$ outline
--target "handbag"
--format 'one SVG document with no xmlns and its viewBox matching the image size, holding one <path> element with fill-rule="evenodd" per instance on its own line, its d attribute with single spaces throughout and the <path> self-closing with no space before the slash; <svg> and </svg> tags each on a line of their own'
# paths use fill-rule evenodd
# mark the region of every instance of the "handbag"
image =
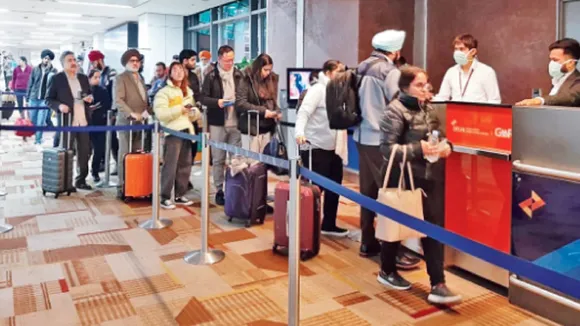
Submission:
<svg viewBox="0 0 580 326">
<path fill-rule="evenodd" d="M 424 194 L 423 190 L 419 188 L 415 188 L 411 166 L 410 162 L 406 162 L 407 156 L 407 146 L 403 146 L 403 160 L 401 164 L 401 173 L 397 188 L 387 188 L 388 183 L 390 176 L 394 159 L 399 145 L 395 145 L 392 150 L 384 180 L 383 186 L 379 191 L 377 201 L 396 210 L 424 221 L 422 201 Z M 417 231 L 400 224 L 391 219 L 386 216 L 379 216 L 377 223 L 375 235 L 377 239 L 389 242 L 396 242 L 406 240 L 412 238 L 418 238 L 425 237 L 425 235 Z M 411 189 L 409 190 L 404 190 L 403 185 L 405 165 L 408 171 Z"/>
<path fill-rule="evenodd" d="M 24 110 L 24 117 L 22 117 L 18 118 L 15 122 L 15 126 L 20 127 L 34 127 L 34 125 L 28 117 L 28 112 Z M 25 138 L 28 137 L 35 135 L 35 131 L 22 130 L 18 130 L 15 132 L 16 136 L 17 136 Z"/>
<path fill-rule="evenodd" d="M 282 140 L 283 139 L 281 133 L 279 125 L 277 125 L 275 133 L 268 144 L 266 146 L 263 151 L 263 154 L 275 157 L 284 160 L 288 160 L 287 148 Z M 267 165 L 267 168 L 273 173 L 279 176 L 286 175 L 288 174 L 288 170 L 283 168 L 271 165 Z"/>
</svg>

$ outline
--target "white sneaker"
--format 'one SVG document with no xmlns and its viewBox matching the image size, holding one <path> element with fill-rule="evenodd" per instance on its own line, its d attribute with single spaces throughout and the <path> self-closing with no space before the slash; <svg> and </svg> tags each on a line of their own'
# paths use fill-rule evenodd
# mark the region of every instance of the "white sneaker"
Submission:
<svg viewBox="0 0 580 326">
<path fill-rule="evenodd" d="M 176 208 L 175 204 L 170 200 L 166 199 L 161 201 L 160 204 L 162 208 L 171 210 Z"/>
<path fill-rule="evenodd" d="M 187 198 L 183 196 L 181 197 L 179 197 L 175 198 L 175 203 L 178 204 L 186 206 L 189 206 L 193 205 L 193 201 L 192 201 Z"/>
</svg>

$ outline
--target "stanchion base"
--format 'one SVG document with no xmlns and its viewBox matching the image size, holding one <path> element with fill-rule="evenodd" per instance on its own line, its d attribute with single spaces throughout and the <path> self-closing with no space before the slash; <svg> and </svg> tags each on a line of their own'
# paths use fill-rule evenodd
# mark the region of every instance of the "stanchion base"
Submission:
<svg viewBox="0 0 580 326">
<path fill-rule="evenodd" d="M 10 231 L 13 230 L 14 227 L 12 225 L 8 224 L 0 224 L 0 234 L 2 234 Z"/>
<path fill-rule="evenodd" d="M 99 183 L 95 186 L 98 188 L 111 188 L 118 187 L 118 184 L 110 182 L 109 183 L 105 183 L 104 181 Z"/>
<path fill-rule="evenodd" d="M 172 220 L 164 219 L 154 220 L 156 219 L 150 219 L 139 224 L 139 227 L 144 229 L 151 230 L 156 230 L 163 229 L 172 225 L 173 221 Z"/>
<path fill-rule="evenodd" d="M 215 249 L 211 249 L 207 251 L 209 252 L 204 253 L 200 250 L 193 251 L 185 255 L 184 260 L 186 263 L 194 265 L 212 265 L 217 263 L 221 261 L 225 258 L 225 254 L 223 251 Z"/>
</svg>

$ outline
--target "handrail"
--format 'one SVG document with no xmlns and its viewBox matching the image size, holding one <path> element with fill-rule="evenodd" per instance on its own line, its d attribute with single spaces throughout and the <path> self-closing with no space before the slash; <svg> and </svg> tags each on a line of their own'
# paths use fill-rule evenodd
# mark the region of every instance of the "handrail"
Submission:
<svg viewBox="0 0 580 326">
<path fill-rule="evenodd" d="M 453 151 L 456 152 L 466 154 L 481 156 L 507 161 L 511 161 L 511 153 L 497 150 L 493 150 L 477 148 L 470 147 L 458 145 L 453 145 Z"/>
<path fill-rule="evenodd" d="M 580 182 L 580 173 L 573 172 L 554 169 L 525 164 L 518 160 L 512 162 L 514 170 L 521 172 L 535 174 L 543 176 L 555 178 L 560 179 L 564 179 L 572 181 Z"/>
</svg>

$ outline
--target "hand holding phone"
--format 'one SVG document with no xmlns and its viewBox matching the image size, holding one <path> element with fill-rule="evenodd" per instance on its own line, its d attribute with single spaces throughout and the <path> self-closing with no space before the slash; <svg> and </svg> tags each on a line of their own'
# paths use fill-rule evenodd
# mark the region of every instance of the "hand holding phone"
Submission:
<svg viewBox="0 0 580 326">
<path fill-rule="evenodd" d="M 235 100 L 224 100 L 223 104 L 225 108 L 226 107 L 233 106 L 235 104 Z"/>
</svg>

